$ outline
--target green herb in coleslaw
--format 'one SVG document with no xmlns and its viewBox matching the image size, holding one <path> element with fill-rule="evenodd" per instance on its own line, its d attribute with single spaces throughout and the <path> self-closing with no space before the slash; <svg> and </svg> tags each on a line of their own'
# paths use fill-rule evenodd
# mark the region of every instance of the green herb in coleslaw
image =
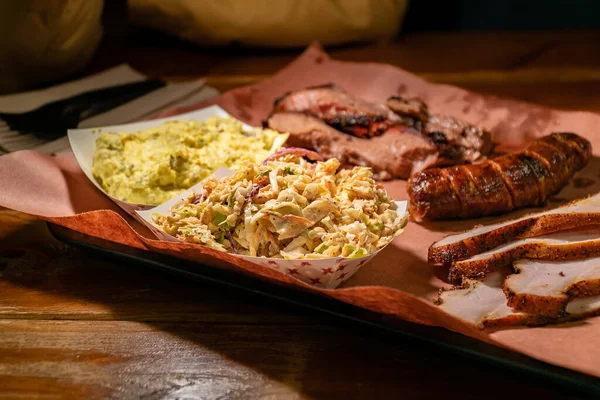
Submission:
<svg viewBox="0 0 600 400">
<path fill-rule="evenodd" d="M 247 164 L 232 176 L 219 181 L 212 177 L 203 180 L 203 193 L 192 195 L 173 206 L 168 215 L 154 214 L 155 224 L 164 231 L 186 242 L 206 245 L 222 251 L 252 256 L 292 259 L 307 259 L 337 257 L 359 258 L 367 256 L 383 248 L 396 236 L 402 232 L 407 223 L 407 214 L 396 212 L 397 206 L 382 187 L 372 179 L 372 171 L 364 166 L 351 169 L 341 169 L 337 158 L 315 163 L 307 162 L 300 154 L 287 153 L 276 159 L 272 159 L 261 165 Z"/>
</svg>

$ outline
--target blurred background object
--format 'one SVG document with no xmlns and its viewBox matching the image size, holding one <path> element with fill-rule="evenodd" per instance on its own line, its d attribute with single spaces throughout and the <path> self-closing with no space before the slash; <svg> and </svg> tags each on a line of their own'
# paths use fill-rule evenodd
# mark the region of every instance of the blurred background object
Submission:
<svg viewBox="0 0 600 400">
<path fill-rule="evenodd" d="M 568 31 L 600 28 L 600 20 L 594 17 L 600 10 L 600 2 L 593 0 L 573 0 L 567 5 L 560 0 L 501 1 L 449 0 L 441 2 L 430 0 L 109 0 L 0 0 L 0 95 L 35 90 L 101 72 L 125 62 L 149 78 L 157 77 L 171 81 L 193 80 L 212 74 L 211 84 L 237 70 L 237 77 L 228 77 L 221 90 L 248 83 L 274 72 L 282 64 L 274 61 L 270 64 L 265 58 L 281 57 L 289 60 L 311 42 L 318 40 L 331 51 L 341 54 L 365 43 L 394 41 L 393 46 L 438 48 L 439 54 L 459 54 L 463 40 L 460 32 L 487 31 L 486 35 L 494 35 L 498 32 L 537 30 L 539 35 L 545 36 L 548 30 Z M 426 72 L 436 70 L 435 64 L 416 56 L 406 57 L 396 54 L 401 66 Z M 438 40 L 426 32 L 437 31 L 454 38 L 449 47 L 436 44 Z M 558 39 L 549 39 L 532 54 L 547 53 Z M 575 46 L 589 58 L 596 54 L 584 46 Z M 558 41 L 577 40 L 565 33 Z M 3 96 L 4 104 L 12 105 L 13 97 Z M 235 62 L 242 57 L 253 60 L 240 65 Z M 15 112 L 10 107 L 0 107 L 0 112 Z M 571 62 L 570 58 L 555 56 L 565 62 Z M 179 62 L 172 62 L 172 57 L 178 57 Z"/>
<path fill-rule="evenodd" d="M 559 0 L 494 0 L 490 1 L 470 0 L 449 0 L 445 1 L 431 0 L 413 0 L 410 5 L 403 28 L 403 32 L 442 31 L 509 31 L 590 30 L 600 28 L 600 21 L 598 17 L 600 10 L 600 2 L 596 0 L 573 0 L 569 1 Z"/>
<path fill-rule="evenodd" d="M 65 78 L 83 69 L 92 57 L 101 40 L 102 34 L 101 19 L 104 0 L 1 0 L 0 5 L 0 93 L 15 92 Z"/>
<path fill-rule="evenodd" d="M 142 62 L 147 58 L 149 49 L 154 49 L 154 58 L 166 57 L 177 49 L 195 53 L 190 62 L 177 66 L 177 75 L 199 76 L 211 68 L 207 63 L 216 53 L 220 57 L 235 53 L 297 52 L 316 39 L 326 46 L 349 45 L 361 42 L 378 42 L 397 39 L 413 32 L 442 31 L 446 32 L 477 31 L 531 31 L 599 29 L 600 20 L 596 17 L 600 11 L 600 2 L 593 0 L 574 0 L 568 3 L 560 0 L 510 0 L 481 2 L 470 0 L 299 0 L 109 0 L 0 0 L 0 94 L 33 89 L 100 71 L 127 61 L 135 68 L 138 53 L 144 53 Z M 156 66 L 156 73 L 164 77 L 164 71 Z"/>
<path fill-rule="evenodd" d="M 408 4 L 408 0 L 250 0 L 236 1 L 214 0 L 128 0 L 131 21 L 136 25 L 154 28 L 202 45 L 226 45 L 232 43 L 265 47 L 303 47 L 316 40 L 325 45 L 333 45 L 356 42 L 389 40 L 395 37 L 401 26 Z"/>
</svg>

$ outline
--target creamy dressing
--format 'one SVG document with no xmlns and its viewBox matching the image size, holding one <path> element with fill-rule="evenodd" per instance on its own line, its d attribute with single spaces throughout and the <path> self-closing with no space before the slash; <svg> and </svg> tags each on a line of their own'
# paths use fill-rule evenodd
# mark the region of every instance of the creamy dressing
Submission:
<svg viewBox="0 0 600 400">
<path fill-rule="evenodd" d="M 254 129 L 250 132 L 244 131 L 240 122 L 231 118 L 213 117 L 204 122 L 194 121 L 172 121 L 146 130 L 130 133 L 102 133 L 97 140 L 92 171 L 93 175 L 107 193 L 121 200 L 131 203 L 157 205 L 177 195 L 195 185 L 221 167 L 237 169 L 247 163 L 259 163 L 285 142 L 288 136 L 269 129 Z"/>
</svg>

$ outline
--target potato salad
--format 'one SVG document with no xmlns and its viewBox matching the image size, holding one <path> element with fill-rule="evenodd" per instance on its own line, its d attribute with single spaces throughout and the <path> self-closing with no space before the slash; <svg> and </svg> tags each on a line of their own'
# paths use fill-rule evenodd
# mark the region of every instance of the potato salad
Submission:
<svg viewBox="0 0 600 400">
<path fill-rule="evenodd" d="M 191 120 L 166 122 L 158 126 L 137 132 L 125 133 L 104 132 L 97 138 L 92 171 L 94 177 L 106 192 L 117 199 L 137 204 L 157 205 L 172 198 L 195 185 L 221 167 L 236 169 L 248 162 L 260 163 L 284 143 L 289 135 L 268 129 L 244 129 L 242 123 L 232 118 L 212 117 L 206 121 L 202 122 Z"/>
</svg>

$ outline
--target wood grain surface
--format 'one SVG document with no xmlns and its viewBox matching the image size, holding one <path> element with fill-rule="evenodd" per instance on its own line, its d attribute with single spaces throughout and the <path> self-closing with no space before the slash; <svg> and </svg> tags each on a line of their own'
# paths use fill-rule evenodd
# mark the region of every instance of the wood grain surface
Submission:
<svg viewBox="0 0 600 400">
<path fill-rule="evenodd" d="M 554 399 L 577 396 L 540 381 L 401 338 L 393 339 L 362 329 L 342 325 L 307 312 L 170 277 L 121 262 L 109 261 L 53 240 L 42 221 L 6 209 L 0 211 L 0 398 L 89 398 L 200 399 L 399 398 L 518 398 L 525 393 L 528 398 Z M 439 82 L 456 84 L 482 92 L 518 98 L 560 108 L 600 111 L 600 51 L 600 32 L 573 33 L 487 34 L 423 34 L 403 37 L 396 43 L 377 46 L 344 47 L 331 50 L 333 56 L 344 60 L 389 62 Z M 166 38 L 151 36 L 123 41 L 106 41 L 89 71 L 126 61 L 147 74 L 181 80 L 208 74 L 209 83 L 222 90 L 252 82 L 275 72 L 296 56 L 299 51 L 227 50 L 200 49 Z"/>
</svg>

